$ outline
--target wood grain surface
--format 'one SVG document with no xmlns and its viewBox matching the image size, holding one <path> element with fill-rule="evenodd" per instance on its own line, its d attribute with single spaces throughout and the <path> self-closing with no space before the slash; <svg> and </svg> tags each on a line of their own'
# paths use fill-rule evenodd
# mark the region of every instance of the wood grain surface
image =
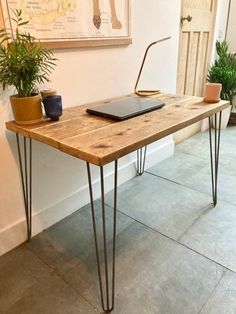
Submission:
<svg viewBox="0 0 236 314">
<path fill-rule="evenodd" d="M 167 94 L 159 94 L 149 98 L 165 101 L 166 105 L 161 109 L 150 112 L 121 122 L 117 122 L 107 119 L 90 115 L 86 113 L 86 109 L 93 107 L 99 104 L 106 103 L 130 97 L 138 97 L 134 95 L 130 95 L 65 109 L 60 120 L 56 122 L 52 122 L 46 119 L 36 125 L 26 126 L 17 125 L 14 121 L 5 122 L 7 129 L 33 139 L 54 147 L 66 153 L 96 165 L 102 166 L 123 156 L 192 124 L 210 116 L 228 107 L 230 102 L 224 101 L 214 104 L 206 104 L 200 97 L 186 96 Z"/>
</svg>

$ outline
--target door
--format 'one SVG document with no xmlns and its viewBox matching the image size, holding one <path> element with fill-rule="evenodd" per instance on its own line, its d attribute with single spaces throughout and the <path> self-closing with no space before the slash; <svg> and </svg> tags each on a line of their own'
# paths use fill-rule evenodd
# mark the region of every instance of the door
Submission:
<svg viewBox="0 0 236 314">
<path fill-rule="evenodd" d="M 206 79 L 209 62 L 209 59 L 212 46 L 213 33 L 215 22 L 217 0 L 182 0 L 180 31 L 179 54 L 177 81 L 177 93 L 195 96 L 202 96 L 203 88 Z M 174 139 L 175 143 L 179 143 L 195 134 L 201 130 L 202 126 L 201 121 L 195 124 L 174 134 Z"/>
<path fill-rule="evenodd" d="M 216 6 L 217 0 L 182 0 L 180 31 L 179 60 L 178 67 L 177 88 L 177 92 L 181 94 L 193 95 L 198 96 L 202 96 L 203 85 L 204 85 L 206 78 L 212 44 L 212 38 L 215 21 Z"/>
</svg>

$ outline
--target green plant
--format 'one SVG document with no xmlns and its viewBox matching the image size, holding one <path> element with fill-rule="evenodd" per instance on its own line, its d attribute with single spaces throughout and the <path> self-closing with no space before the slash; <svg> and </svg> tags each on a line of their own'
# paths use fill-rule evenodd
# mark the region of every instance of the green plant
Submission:
<svg viewBox="0 0 236 314">
<path fill-rule="evenodd" d="M 4 28 L 0 29 L 0 83 L 2 83 L 4 90 L 6 86 L 14 86 L 19 97 L 28 97 L 37 92 L 37 85 L 49 81 L 49 75 L 56 64 L 53 62 L 56 60 L 53 56 L 53 52 L 47 48 L 43 48 L 40 42 L 35 40 L 35 38 L 28 33 L 20 31 L 20 27 L 27 24 L 29 22 L 22 19 L 22 10 L 13 11 L 14 16 L 10 20 L 10 25 L 15 24 L 14 32 L 11 26 L 11 29 Z"/>
<path fill-rule="evenodd" d="M 216 44 L 216 49 L 218 57 L 210 68 L 208 74 L 207 78 L 208 82 L 217 83 L 221 83 L 222 85 L 221 98 L 225 100 L 229 100 L 232 105 L 232 100 L 234 95 L 236 95 L 236 54 L 228 53 L 229 47 L 227 41 L 221 41 L 223 42 L 217 41 Z"/>
</svg>

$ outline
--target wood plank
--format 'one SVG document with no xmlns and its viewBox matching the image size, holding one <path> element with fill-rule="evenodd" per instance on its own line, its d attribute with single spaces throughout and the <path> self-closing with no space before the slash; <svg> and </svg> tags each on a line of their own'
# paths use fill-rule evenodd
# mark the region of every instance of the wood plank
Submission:
<svg viewBox="0 0 236 314">
<path fill-rule="evenodd" d="M 211 5 L 212 0 L 185 0 L 185 7 L 198 9 L 209 10 L 211 9 L 212 3 Z"/>
<path fill-rule="evenodd" d="M 72 120 L 70 119 L 75 119 L 82 115 L 86 114 L 86 109 L 94 107 L 102 103 L 109 103 L 113 101 L 116 101 L 124 99 L 135 96 L 131 94 L 127 95 L 110 98 L 104 100 L 100 100 L 98 101 L 76 106 L 63 109 L 63 115 L 61 116 L 59 121 L 51 121 L 45 117 L 42 120 L 42 121 L 36 124 L 30 125 L 21 125 L 17 124 L 14 120 L 6 122 L 6 128 L 11 131 L 18 133 L 26 137 L 29 137 L 30 131 L 34 131 L 53 125 L 57 125 L 62 123 L 63 122 Z"/>
<path fill-rule="evenodd" d="M 66 153 L 94 164 L 102 166 L 127 154 L 183 128 L 203 119 L 229 106 L 228 101 L 221 101 L 216 104 L 207 104 L 202 101 L 202 98 L 191 96 L 186 96 L 167 94 L 160 94 L 150 97 L 153 99 L 165 101 L 166 106 L 161 109 L 120 122 L 115 122 L 111 120 L 89 115 L 85 112 L 86 108 L 97 105 L 99 102 L 72 108 L 66 109 L 62 118 L 59 122 L 53 123 L 46 121 L 34 126 L 19 126 L 14 122 L 6 122 L 7 128 L 15 132 L 25 134 L 31 138 L 52 146 Z M 130 95 L 116 98 L 119 99 L 130 97 Z M 106 103 L 115 99 L 105 100 Z"/>
<path fill-rule="evenodd" d="M 178 93 L 183 94 L 185 93 L 186 87 L 186 81 L 187 67 L 188 59 L 189 39 L 189 33 L 185 32 L 182 32 L 182 35 L 180 39 L 179 56 L 178 64 L 177 79 L 177 89 Z"/>
<path fill-rule="evenodd" d="M 203 32 L 200 32 L 199 34 L 197 54 L 196 65 L 196 69 L 195 84 L 194 88 L 193 95 L 198 96 L 202 96 L 203 77 L 202 73 L 204 73 L 204 65 L 202 68 L 202 62 L 203 64 L 205 60 L 205 56 L 202 54 L 203 48 Z"/>
<path fill-rule="evenodd" d="M 102 118 L 89 115 L 85 113 L 77 118 L 67 120 L 62 123 L 53 124 L 33 130 L 31 130 L 30 135 L 34 139 L 42 142 L 54 147 L 59 148 L 58 144 L 61 140 L 82 134 L 86 134 L 87 133 L 111 124 L 115 122 L 114 121 L 107 119 Z"/>
<path fill-rule="evenodd" d="M 137 149 L 153 142 L 185 127 L 203 119 L 228 106 L 228 102 L 221 102 L 221 103 L 208 106 L 203 102 L 194 98 L 191 102 L 187 98 L 184 103 L 183 100 L 173 102 L 160 110 L 155 111 L 115 124 L 105 127 L 101 132 L 99 129 L 95 132 L 91 132 L 85 135 L 81 135 L 65 140 L 61 141 L 60 150 L 77 157 L 97 165 L 103 165 L 134 151 Z"/>
<path fill-rule="evenodd" d="M 190 32 L 190 41 L 188 55 L 189 53 L 188 58 L 187 73 L 186 82 L 185 93 L 188 95 L 195 95 L 194 92 L 195 82 L 196 78 L 197 60 L 198 53 L 199 39 L 199 33 L 197 32 Z"/>
</svg>

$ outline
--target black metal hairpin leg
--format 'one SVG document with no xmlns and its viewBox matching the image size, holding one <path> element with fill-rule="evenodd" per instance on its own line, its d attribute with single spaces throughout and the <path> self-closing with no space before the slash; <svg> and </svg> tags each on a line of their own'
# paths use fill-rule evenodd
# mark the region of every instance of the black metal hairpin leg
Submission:
<svg viewBox="0 0 236 314">
<path fill-rule="evenodd" d="M 32 233 L 32 140 L 29 138 L 23 137 L 23 154 L 22 153 L 21 150 L 20 145 L 19 134 L 18 133 L 16 134 L 17 144 L 18 154 L 20 170 L 21 179 L 23 192 L 24 203 L 26 219 L 27 229 L 27 236 L 28 242 L 30 241 Z"/>
<path fill-rule="evenodd" d="M 137 150 L 137 175 L 142 175 L 144 172 L 145 168 L 146 154 L 147 150 L 147 146 L 143 147 L 145 148 L 141 148 Z"/>
<path fill-rule="evenodd" d="M 91 206 L 94 237 L 98 274 L 101 299 L 102 309 L 107 313 L 112 311 L 114 307 L 115 276 L 115 259 L 116 237 L 116 224 L 117 202 L 117 186 L 118 166 L 118 162 L 116 159 L 114 170 L 114 196 L 113 229 L 112 252 L 111 280 L 111 285 L 109 278 L 108 260 L 107 237 L 106 224 L 106 220 L 105 213 L 106 215 L 105 202 L 104 175 L 104 171 L 103 166 L 100 166 L 101 193 L 102 211 L 102 222 L 103 242 L 104 264 L 104 281 L 102 278 L 101 262 L 100 260 L 98 243 L 97 230 L 96 224 L 94 203 L 93 196 L 92 181 L 91 176 L 90 165 L 87 161 L 87 167 L 89 187 Z M 105 284 L 105 290 L 104 287 L 104 282 Z"/>
<path fill-rule="evenodd" d="M 219 116 L 218 131 L 217 128 L 217 114 L 214 115 L 215 126 L 214 135 L 214 155 L 213 152 L 213 144 L 211 128 L 211 118 L 214 119 L 212 118 L 214 117 L 209 117 L 209 132 L 210 152 L 211 169 L 212 185 L 212 189 L 213 203 L 215 207 L 217 203 L 217 191 L 218 173 L 219 159 L 220 143 L 221 127 L 221 123 L 222 111 L 221 113 L 220 111 Z"/>
</svg>

